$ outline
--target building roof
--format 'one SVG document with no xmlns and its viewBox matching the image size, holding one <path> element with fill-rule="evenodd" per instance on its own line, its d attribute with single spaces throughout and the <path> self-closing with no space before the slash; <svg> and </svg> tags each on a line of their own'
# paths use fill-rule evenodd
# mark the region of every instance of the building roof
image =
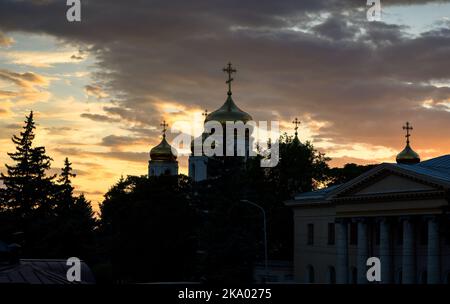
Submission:
<svg viewBox="0 0 450 304">
<path fill-rule="evenodd" d="M 313 191 L 302 193 L 300 193 L 297 195 L 295 197 L 296 200 L 309 199 L 307 200 L 316 199 L 321 199 L 327 196 L 327 194 L 341 186 L 341 184 L 337 185 L 335 185 L 325 188 Z"/>
<path fill-rule="evenodd" d="M 0 264 L 0 283 L 29 284 L 92 284 L 96 282 L 90 269 L 85 262 L 81 261 L 81 274 L 80 272 L 81 282 L 71 282 L 67 280 L 66 275 L 69 266 L 66 265 L 66 260 L 54 259 L 21 259 L 18 263 L 12 264 Z"/>
<path fill-rule="evenodd" d="M 414 172 L 421 175 L 430 177 L 441 180 L 445 182 L 450 182 L 450 155 L 444 155 L 439 157 L 433 158 L 414 165 L 398 164 L 392 164 L 408 171 Z"/>
<path fill-rule="evenodd" d="M 340 192 L 341 190 L 358 181 L 363 180 L 367 177 L 383 169 L 391 169 L 413 174 L 425 178 L 450 186 L 450 154 L 434 158 L 415 164 L 384 163 L 379 165 L 365 173 L 346 183 L 314 191 L 297 194 L 294 198 L 294 201 L 289 201 L 285 203 L 288 205 L 293 205 L 305 203 L 323 202 L 332 193 Z"/>
</svg>

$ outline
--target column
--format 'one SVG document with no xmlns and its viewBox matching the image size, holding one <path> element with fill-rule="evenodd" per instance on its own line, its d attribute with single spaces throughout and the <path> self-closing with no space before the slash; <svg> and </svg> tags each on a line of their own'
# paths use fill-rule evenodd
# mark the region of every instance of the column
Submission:
<svg viewBox="0 0 450 304">
<path fill-rule="evenodd" d="M 428 237 L 427 260 L 427 284 L 436 284 L 440 283 L 440 247 L 439 226 L 438 217 L 434 216 L 427 219 L 428 221 Z"/>
<path fill-rule="evenodd" d="M 403 222 L 403 241 L 402 264 L 402 278 L 403 284 L 412 284 L 416 283 L 416 278 L 415 255 L 415 244 L 414 225 L 410 217 L 402 218 Z"/>
<path fill-rule="evenodd" d="M 357 256 L 357 284 L 366 284 L 367 282 L 366 274 L 367 270 L 367 266 L 366 264 L 368 256 L 368 241 L 367 220 L 365 219 L 358 219 L 357 226 L 358 224 L 358 233 Z"/>
<path fill-rule="evenodd" d="M 392 252 L 391 243 L 392 243 L 391 236 L 391 225 L 388 218 L 381 218 L 379 222 L 380 226 L 380 245 L 379 250 L 381 266 L 381 284 L 389 284 L 393 282 L 392 256 Z"/>
<path fill-rule="evenodd" d="M 336 220 L 336 253 L 337 257 L 336 272 L 337 277 L 336 278 L 336 282 L 339 284 L 348 284 L 348 271 L 349 273 L 348 264 L 348 224 L 347 220 L 343 219 L 338 219 L 340 220 Z"/>
</svg>

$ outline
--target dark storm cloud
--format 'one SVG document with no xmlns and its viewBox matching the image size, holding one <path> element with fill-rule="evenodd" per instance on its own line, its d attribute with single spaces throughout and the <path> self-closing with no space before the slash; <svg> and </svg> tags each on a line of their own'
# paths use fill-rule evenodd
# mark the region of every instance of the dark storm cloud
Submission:
<svg viewBox="0 0 450 304">
<path fill-rule="evenodd" d="M 141 140 L 143 139 L 138 138 L 123 136 L 110 135 L 103 138 L 101 144 L 102 145 L 110 147 L 120 147 L 145 143 Z"/>
<path fill-rule="evenodd" d="M 345 144 L 358 142 L 401 147 L 401 125 L 404 120 L 412 120 L 423 139 L 422 147 L 439 140 L 440 135 L 435 128 L 450 128 L 450 115 L 445 104 L 450 96 L 449 88 L 432 86 L 433 81 L 448 81 L 450 77 L 450 33 L 447 23 L 414 37 L 407 33 L 405 27 L 377 22 L 369 22 L 365 19 L 366 1 L 327 1 L 323 0 L 291 1 L 254 0 L 250 1 L 136 1 L 130 2 L 97 0 L 83 2 L 82 23 L 70 23 L 65 20 L 65 1 L 45 1 L 39 5 L 26 1 L 1 1 L 0 6 L 0 30 L 9 31 L 16 30 L 51 34 L 65 41 L 89 46 L 89 50 L 97 59 L 96 82 L 114 98 L 103 114 L 86 113 L 81 116 L 94 120 L 112 122 L 119 117 L 127 121 L 140 123 L 136 130 L 158 125 L 162 114 L 155 105 L 163 100 L 214 110 L 224 102 L 226 89 L 221 71 L 222 65 L 231 60 L 238 67 L 233 96 L 241 108 L 251 113 L 256 120 L 273 118 L 272 111 L 276 111 L 285 119 L 290 119 L 292 115 L 308 115 L 314 120 L 330 122 L 321 131 L 321 137 Z M 382 1 L 383 5 L 428 3 L 441 1 Z M 423 105 L 423 100 L 429 100 L 427 109 Z"/>
<path fill-rule="evenodd" d="M 119 119 L 110 117 L 105 115 L 99 114 L 83 113 L 79 116 L 95 121 L 100 122 L 116 122 L 120 121 Z"/>
<path fill-rule="evenodd" d="M 145 163 L 148 159 L 148 153 L 144 152 L 135 152 L 117 151 L 99 152 L 87 151 L 75 148 L 55 148 L 54 150 L 62 154 L 70 157 L 75 156 L 83 156 L 87 157 L 91 156 L 97 156 L 103 159 L 113 159 L 126 161 L 130 161 L 140 163 Z"/>
</svg>

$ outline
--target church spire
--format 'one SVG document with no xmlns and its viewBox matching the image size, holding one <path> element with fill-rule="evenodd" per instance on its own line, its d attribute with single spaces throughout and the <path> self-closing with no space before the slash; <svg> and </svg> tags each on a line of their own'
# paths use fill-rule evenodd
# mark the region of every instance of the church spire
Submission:
<svg viewBox="0 0 450 304">
<path fill-rule="evenodd" d="M 397 155 L 396 159 L 397 163 L 402 164 L 415 164 L 420 162 L 420 158 L 418 154 L 410 147 L 410 135 L 411 137 L 410 131 L 413 130 L 413 129 L 409 122 L 406 122 L 405 126 L 402 126 L 403 130 L 406 130 L 406 145 L 404 149 Z"/>
<path fill-rule="evenodd" d="M 223 68 L 223 71 L 228 74 L 228 79 L 226 82 L 228 85 L 228 93 L 227 91 L 228 96 L 230 96 L 232 95 L 231 84 L 234 79 L 232 77 L 232 73 L 236 73 L 237 71 L 236 69 L 232 68 L 232 64 L 233 63 L 229 62 L 226 68 Z"/>
</svg>

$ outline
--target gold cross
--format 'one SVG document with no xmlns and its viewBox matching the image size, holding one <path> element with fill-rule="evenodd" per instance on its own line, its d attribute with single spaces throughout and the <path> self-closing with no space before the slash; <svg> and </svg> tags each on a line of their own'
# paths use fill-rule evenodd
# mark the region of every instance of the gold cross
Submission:
<svg viewBox="0 0 450 304">
<path fill-rule="evenodd" d="M 228 74 L 228 80 L 226 82 L 228 85 L 228 93 L 226 94 L 230 95 L 232 94 L 231 89 L 231 83 L 234 79 L 230 76 L 232 76 L 232 73 L 236 73 L 237 71 L 236 69 L 232 68 L 232 64 L 233 63 L 229 62 L 226 68 L 222 68 L 224 69 L 222 70 Z"/>
<path fill-rule="evenodd" d="M 162 133 L 163 131 L 163 137 L 165 137 L 166 133 L 166 132 L 168 125 L 165 120 L 159 125 L 162 127 L 163 127 Z"/>
<path fill-rule="evenodd" d="M 298 131 L 298 127 L 301 123 L 301 121 L 296 117 L 292 122 L 295 126 L 295 136 L 299 135 L 298 134 L 297 129 Z"/>
<path fill-rule="evenodd" d="M 409 145 L 409 138 L 411 135 L 409 131 L 412 130 L 413 130 L 413 129 L 409 122 L 408 123 L 407 121 L 405 126 L 403 126 L 403 130 L 406 130 L 406 134 L 405 137 L 407 138 L 407 142 Z"/>
</svg>

